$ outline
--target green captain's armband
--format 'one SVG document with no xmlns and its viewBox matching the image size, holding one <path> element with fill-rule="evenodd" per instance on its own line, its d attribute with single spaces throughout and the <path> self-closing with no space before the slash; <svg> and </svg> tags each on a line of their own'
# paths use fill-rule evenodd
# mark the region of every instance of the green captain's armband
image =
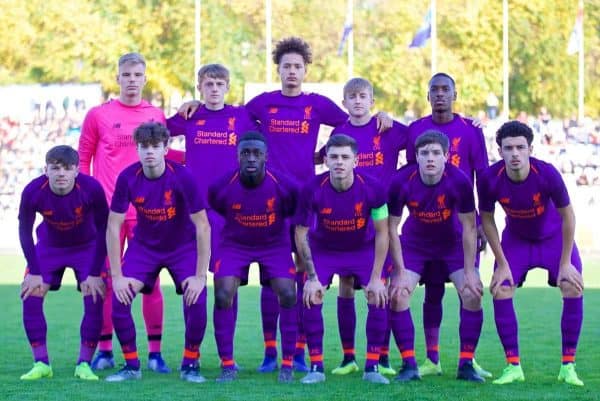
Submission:
<svg viewBox="0 0 600 401">
<path fill-rule="evenodd" d="M 381 220 L 386 218 L 389 216 L 387 204 L 383 204 L 381 207 L 375 209 L 371 209 L 371 216 L 373 220 Z"/>
</svg>

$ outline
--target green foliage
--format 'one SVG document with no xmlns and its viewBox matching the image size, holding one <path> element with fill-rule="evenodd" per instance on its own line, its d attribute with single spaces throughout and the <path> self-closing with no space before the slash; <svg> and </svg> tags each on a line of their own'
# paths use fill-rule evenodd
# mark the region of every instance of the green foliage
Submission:
<svg viewBox="0 0 600 401">
<path fill-rule="evenodd" d="M 148 59 L 148 80 L 146 97 L 158 92 L 165 98 L 174 92 L 193 92 L 196 78 L 194 68 L 194 0 L 155 1 L 95 0 L 30 1 L 0 0 L 0 34 L 4 39 L 0 44 L 0 83 L 100 82 L 107 93 L 116 92 L 115 73 L 117 56 L 128 51 L 139 51 Z M 511 0 L 509 4 L 510 78 L 510 104 L 513 117 L 520 110 L 534 112 L 546 105 L 554 115 L 569 115 L 577 109 L 577 56 L 567 56 L 566 47 L 575 19 L 577 1 Z M 408 49 L 407 45 L 420 25 L 427 10 L 427 2 L 407 1 L 354 0 L 354 75 L 368 77 L 374 84 L 378 107 L 399 115 L 412 108 L 417 114 L 428 113 L 425 84 L 431 74 L 431 43 L 420 49 Z M 459 94 L 457 109 L 471 115 L 484 108 L 486 95 L 493 91 L 500 99 L 502 94 L 502 1 L 474 0 L 457 0 L 438 3 L 438 69 L 456 76 Z M 244 0 L 206 0 L 201 2 L 201 62 L 223 62 L 231 71 L 231 88 L 227 102 L 242 103 L 244 82 L 264 82 L 266 78 L 264 1 Z M 314 56 L 307 79 L 312 82 L 343 82 L 347 80 L 346 53 L 339 57 L 337 51 L 346 15 L 346 0 L 318 1 L 314 0 L 274 1 L 272 13 L 273 42 L 290 35 L 302 36 L 311 44 Z M 593 84 L 600 78 L 600 2 L 585 1 L 585 43 L 586 115 L 598 117 L 600 108 L 600 93 Z M 277 82 L 276 69 L 273 65 L 271 79 Z"/>
</svg>

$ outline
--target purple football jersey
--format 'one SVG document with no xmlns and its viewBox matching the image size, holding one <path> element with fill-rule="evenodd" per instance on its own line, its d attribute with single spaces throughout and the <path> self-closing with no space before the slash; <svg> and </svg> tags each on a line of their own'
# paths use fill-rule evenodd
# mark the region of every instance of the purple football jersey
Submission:
<svg viewBox="0 0 600 401">
<path fill-rule="evenodd" d="M 108 211 L 108 207 L 103 189 L 97 180 L 84 174 L 79 174 L 75 180 L 75 185 L 72 191 L 65 195 L 56 195 L 50 188 L 48 178 L 44 175 L 32 180 L 23 190 L 19 211 L 19 237 L 30 272 L 38 275 L 40 271 L 40 264 L 35 249 L 33 237 L 33 229 L 36 213 L 40 214 L 43 220 L 36 230 L 38 245 L 42 247 L 61 248 L 73 247 L 95 241 L 97 245 L 94 260 L 90 261 L 92 275 L 100 274 L 100 268 L 106 256 L 106 245 L 105 240 Z"/>
<path fill-rule="evenodd" d="M 215 111 L 208 109 L 202 104 L 189 119 L 185 119 L 177 114 L 167 120 L 167 126 L 172 136 L 184 135 L 186 147 L 186 165 L 192 172 L 198 182 L 203 199 L 205 199 L 208 186 L 214 179 L 237 166 L 237 145 L 239 137 L 246 132 L 258 129 L 257 124 L 252 120 L 244 107 L 236 107 L 226 104 L 223 109 Z"/>
<path fill-rule="evenodd" d="M 459 168 L 474 182 L 474 176 L 476 172 L 483 171 L 489 164 L 485 142 L 485 138 L 481 129 L 474 126 L 472 120 L 461 116 L 455 113 L 453 120 L 445 124 L 437 124 L 433 122 L 431 115 L 417 120 L 410 124 L 408 128 L 409 133 L 406 150 L 406 156 L 408 163 L 416 163 L 416 156 L 415 141 L 418 136 L 428 130 L 436 130 L 445 134 L 449 139 L 450 148 L 449 149 L 448 162 Z"/>
<path fill-rule="evenodd" d="M 294 219 L 295 224 L 309 227 L 309 241 L 322 248 L 336 250 L 353 250 L 373 242 L 375 237 L 375 232 L 370 212 L 386 204 L 385 191 L 382 185 L 372 177 L 355 172 L 354 182 L 350 188 L 345 191 L 339 192 L 332 186 L 328 172 L 313 178 L 302 190 L 298 206 L 298 211 Z M 316 220 L 316 225 L 312 223 Z"/>
<path fill-rule="evenodd" d="M 149 179 L 144 175 L 141 163 L 134 163 L 121 172 L 117 180 L 116 188 L 111 203 L 111 210 L 117 213 L 125 213 L 130 203 L 135 207 L 137 218 L 137 224 L 135 228 L 133 241 L 156 251 L 170 251 L 190 241 L 195 241 L 195 227 L 191 220 L 190 215 L 205 209 L 205 204 L 200 194 L 196 180 L 187 168 L 176 163 L 166 160 L 166 167 L 163 175 L 155 179 Z"/>
<path fill-rule="evenodd" d="M 286 249 L 290 249 L 289 218 L 296 212 L 297 190 L 294 184 L 283 175 L 267 169 L 264 181 L 258 186 L 253 188 L 246 187 L 240 180 L 239 169 L 222 176 L 209 187 L 209 206 L 225 218 L 225 224 L 221 231 L 220 246 L 227 245 L 234 245 L 256 246 L 258 251 L 263 246 L 283 245 Z"/>
<path fill-rule="evenodd" d="M 406 148 L 408 132 L 407 127 L 400 123 L 394 121 L 391 128 L 382 133 L 378 133 L 377 123 L 377 119 L 373 116 L 368 123 L 362 126 L 358 126 L 352 125 L 349 121 L 337 127 L 333 130 L 332 135 L 339 134 L 345 134 L 352 137 L 357 141 L 358 149 L 358 162 L 357 171 L 371 176 L 381 181 L 385 188 L 388 188 L 392 175 L 397 169 L 399 152 Z M 324 156 L 326 152 L 324 146 L 319 153 Z"/>
<path fill-rule="evenodd" d="M 502 160 L 489 167 L 480 177 L 477 185 L 480 211 L 493 212 L 495 207 L 495 203 L 499 202 L 506 214 L 506 230 L 517 237 L 535 241 L 551 237 L 561 230 L 562 224 L 562 219 L 556 208 L 563 208 L 570 204 L 569 196 L 563 180 L 557 169 L 552 165 L 530 156 L 531 171 L 523 182 L 514 182 L 508 176 L 505 170 L 505 162 Z"/>
<path fill-rule="evenodd" d="M 447 162 L 441 181 L 434 185 L 426 185 L 421 178 L 418 165 L 414 164 L 407 165 L 398 171 L 393 178 L 390 186 L 388 203 L 390 215 L 400 216 L 405 205 L 409 212 L 408 216 L 402 227 L 402 240 L 417 243 L 426 243 L 435 248 L 442 246 L 447 248 L 446 244 L 454 244 L 462 240 L 462 226 L 458 217 L 458 213 L 467 213 L 475 211 L 474 191 L 469 178 L 460 170 Z"/>
<path fill-rule="evenodd" d="M 344 123 L 349 116 L 332 101 L 326 97 L 315 93 L 306 93 L 293 97 L 285 96 L 279 91 L 262 93 L 248 102 L 246 108 L 253 118 L 260 121 L 261 131 L 267 139 L 269 150 L 269 164 L 274 170 L 279 171 L 300 182 L 304 182 L 315 174 L 313 158 L 317 142 L 320 125 L 324 124 L 334 127 Z"/>
</svg>

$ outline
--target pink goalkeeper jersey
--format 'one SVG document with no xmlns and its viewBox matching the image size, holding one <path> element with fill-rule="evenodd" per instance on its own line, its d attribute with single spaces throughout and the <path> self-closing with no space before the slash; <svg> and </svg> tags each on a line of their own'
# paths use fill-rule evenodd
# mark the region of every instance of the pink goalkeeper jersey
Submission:
<svg viewBox="0 0 600 401">
<path fill-rule="evenodd" d="M 92 108 L 87 114 L 83 123 L 79 143 L 80 171 L 86 174 L 94 176 L 101 184 L 105 192 L 109 205 L 115 189 L 116 178 L 121 171 L 138 160 L 136 148 L 133 138 L 133 132 L 140 124 L 148 122 L 159 122 L 166 125 L 166 121 L 163 111 L 144 100 L 136 106 L 127 106 L 115 98 L 103 104 Z M 135 211 L 131 207 L 127 213 L 126 219 L 135 219 Z"/>
</svg>

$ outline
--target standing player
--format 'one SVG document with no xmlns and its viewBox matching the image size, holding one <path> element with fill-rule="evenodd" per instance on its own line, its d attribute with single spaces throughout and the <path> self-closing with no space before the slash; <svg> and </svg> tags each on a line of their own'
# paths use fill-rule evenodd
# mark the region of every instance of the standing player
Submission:
<svg viewBox="0 0 600 401">
<path fill-rule="evenodd" d="M 488 161 L 484 135 L 480 127 L 475 126 L 472 120 L 461 116 L 453 112 L 453 108 L 457 95 L 454 79 L 446 73 L 435 73 L 429 81 L 427 98 L 431 107 L 431 115 L 422 118 L 410 124 L 406 155 L 408 163 L 416 163 L 416 154 L 414 146 L 416 138 L 426 131 L 432 129 L 444 133 L 449 139 L 450 145 L 448 159 L 450 163 L 459 168 L 474 182 L 475 176 L 488 167 Z M 422 281 L 425 285 L 425 297 L 423 305 L 423 320 L 427 357 L 425 361 L 419 368 L 420 375 L 440 375 L 442 371 L 439 355 L 439 335 L 442 318 L 442 300 L 445 290 L 446 277 L 434 278 L 437 267 L 433 265 L 428 265 L 423 272 Z M 484 370 L 474 360 L 473 365 L 479 374 L 484 377 L 492 377 L 491 373 Z M 485 247 L 485 237 L 480 226 L 478 226 L 479 244 L 479 251 Z M 479 267 L 479 253 L 476 253 L 476 267 Z"/>
<path fill-rule="evenodd" d="M 209 184 L 217 178 L 237 167 L 237 146 L 239 137 L 242 133 L 257 129 L 257 125 L 250 117 L 243 106 L 238 107 L 225 104 L 225 96 L 229 89 L 230 77 L 228 69 L 220 64 L 207 64 L 200 68 L 197 75 L 197 88 L 204 102 L 188 119 L 176 114 L 167 120 L 167 126 L 172 136 L 185 135 L 186 165 L 192 172 L 198 183 L 202 197 L 207 201 L 207 193 Z M 211 228 L 211 241 L 213 254 L 209 269 L 214 270 L 214 255 L 224 220 L 212 207 L 207 207 L 207 214 Z M 237 316 L 237 295 L 233 301 L 234 316 Z"/>
<path fill-rule="evenodd" d="M 449 145 L 448 138 L 441 132 L 430 130 L 419 136 L 415 143 L 417 164 L 407 165 L 396 174 L 391 183 L 389 194 L 390 218 L 389 228 L 391 253 L 395 269 L 392 278 L 390 288 L 391 303 L 390 324 L 404 363 L 396 379 L 401 382 L 421 379 L 414 355 L 414 327 L 409 307 L 411 296 L 428 263 L 436 265 L 438 276 L 449 277 L 456 287 L 461 301 L 459 334 L 460 338 L 460 352 L 457 379 L 480 382 L 485 381 L 474 369 L 472 361 L 483 323 L 483 313 L 481 307 L 482 287 L 478 272 L 474 266 L 477 237 L 475 222 L 475 206 L 473 188 L 469 179 L 461 170 L 450 164 L 446 165 Z M 400 239 L 397 234 L 405 205 L 409 211 L 409 215 L 402 227 Z"/>
<path fill-rule="evenodd" d="M 524 283 L 528 271 L 537 266 L 548 270 L 548 284 L 560 287 L 563 299 L 561 326 L 562 338 L 562 363 L 557 380 L 573 385 L 584 386 L 575 370 L 575 355 L 583 318 L 583 294 L 582 263 L 574 241 L 575 217 L 566 187 L 559 172 L 552 165 L 531 157 L 533 132 L 527 125 L 516 121 L 511 121 L 504 124 L 497 132 L 496 139 L 502 159 L 483 173 L 478 181 L 478 190 L 482 223 L 496 261 L 490 287 L 493 298 L 496 327 L 506 355 L 508 365 L 494 384 L 505 384 L 525 380 L 520 363 L 518 336 L 518 326 L 513 304 L 515 285 L 519 287 Z M 500 240 L 494 217 L 494 207 L 496 202 L 500 203 L 506 214 L 506 225 Z"/>
<path fill-rule="evenodd" d="M 353 170 L 358 164 L 356 140 L 346 135 L 332 135 L 327 143 L 325 162 L 330 171 L 314 178 L 304 188 L 300 198 L 297 216 L 296 239 L 298 251 L 306 262 L 307 281 L 304 287 L 303 301 L 304 305 L 304 322 L 310 355 L 311 371 L 300 381 L 306 385 L 325 381 L 323 362 L 323 344 L 324 326 L 322 312 L 322 304 L 325 287 L 330 285 L 334 274 L 341 276 L 352 276 L 365 291 L 369 309 L 366 323 L 367 345 L 364 380 L 372 383 L 389 384 L 388 380 L 378 372 L 379 356 L 387 325 L 387 290 L 381 279 L 383 264 L 388 250 L 387 217 L 387 208 L 384 189 L 377 181 Z M 315 219 L 316 223 L 315 229 L 310 229 Z"/>
<path fill-rule="evenodd" d="M 289 224 L 288 219 L 295 211 L 297 192 L 294 186 L 283 176 L 266 168 L 267 148 L 263 134 L 250 131 L 242 136 L 237 147 L 239 167 L 213 183 L 209 189 L 209 201 L 212 208 L 224 217 L 226 223 L 220 233 L 219 245 L 214 256 L 215 304 L 214 314 L 215 336 L 223 371 L 217 381 L 224 382 L 235 380 L 237 376 L 233 354 L 233 345 L 235 325 L 233 302 L 239 286 L 247 284 L 249 265 L 256 261 L 261 270 L 261 285 L 270 285 L 278 297 L 282 351 L 282 363 L 279 375 L 279 382 L 289 383 L 293 381 L 292 364 L 295 349 L 297 321 L 295 282 L 295 269 L 290 250 Z"/>
<path fill-rule="evenodd" d="M 115 328 L 125 359 L 125 366 L 116 373 L 107 377 L 106 381 L 121 381 L 141 378 L 140 362 L 137 354 L 135 325 L 131 313 L 131 305 L 137 293 L 151 291 L 162 267 L 166 266 L 174 281 L 177 293 L 182 294 L 185 325 L 185 346 L 180 373 L 181 380 L 192 382 L 202 382 L 206 380 L 199 373 L 199 349 L 206 327 L 206 277 L 210 252 L 210 229 L 203 201 L 193 176 L 186 168 L 170 161 L 165 161 L 169 136 L 168 129 L 159 123 L 144 123 L 134 131 L 134 137 L 140 161 L 128 167 L 119 174 L 111 204 L 107 232 L 107 247 L 114 287 L 112 315 Z M 119 236 L 130 204 L 136 208 L 138 223 L 135 228 L 135 233 L 124 255 L 123 266 L 121 266 L 121 244 Z"/>
<path fill-rule="evenodd" d="M 117 176 L 125 168 L 137 160 L 136 146 L 133 140 L 133 132 L 140 124 L 152 121 L 164 123 L 165 119 L 163 112 L 142 99 L 142 91 L 147 79 L 145 74 L 146 66 L 144 58 L 139 53 L 130 53 L 120 56 L 118 64 L 118 74 L 116 78 L 120 88 L 119 98 L 111 100 L 90 110 L 85 118 L 79 143 L 80 171 L 86 174 L 91 174 L 103 185 L 109 203 L 113 195 Z M 158 280 L 151 293 L 144 295 L 142 309 L 148 337 L 148 368 L 161 373 L 166 373 L 170 371 L 160 354 L 163 322 L 163 298 Z M 112 282 L 110 274 L 106 273 L 106 294 L 103 312 L 103 328 L 98 346 L 99 351 L 92 364 L 93 370 L 101 370 L 114 367 L 112 347 L 112 335 L 113 327 L 111 318 L 112 298 Z M 131 240 L 136 222 L 134 209 L 127 211 L 120 238 L 122 246 L 126 238 Z"/>
<path fill-rule="evenodd" d="M 333 130 L 332 135 L 343 133 L 348 135 L 356 140 L 358 151 L 357 157 L 358 161 L 356 171 L 377 178 L 386 190 L 393 175 L 397 168 L 400 149 L 406 149 L 407 127 L 395 121 L 390 129 L 382 133 L 378 131 L 376 118 L 371 115 L 371 108 L 374 103 L 373 88 L 370 82 L 363 78 L 353 78 L 345 84 L 343 92 L 343 103 L 349 114 L 349 120 Z M 339 276 L 339 295 L 337 301 L 337 308 L 338 328 L 344 354 L 342 364 L 332 370 L 332 374 L 343 375 L 358 371 L 358 366 L 355 360 L 355 337 L 356 315 L 354 299 L 354 276 Z M 383 374 L 396 374 L 395 370 L 390 367 L 389 360 L 389 329 L 382 345 L 380 356 L 379 372 Z M 384 277 L 387 278 L 392 261 L 387 259 L 384 268 Z M 320 150 L 320 156 L 325 156 L 325 147 Z"/>
<path fill-rule="evenodd" d="M 32 370 L 21 376 L 21 380 L 34 380 L 53 376 L 46 344 L 47 327 L 43 307 L 44 299 L 48 291 L 59 290 L 66 266 L 73 268 L 83 298 L 84 310 L 81 325 L 81 345 L 74 376 L 84 380 L 98 380 L 89 365 L 98 341 L 102 324 L 102 298 L 104 294 L 104 286 L 100 274 L 106 255 L 105 235 L 108 207 L 102 187 L 95 179 L 85 175 L 78 175 L 78 153 L 70 146 L 60 145 L 49 150 L 46 155 L 45 174 L 35 179 L 26 186 L 23 192 L 19 210 L 19 237 L 28 266 L 21 288 L 21 296 L 23 303 L 23 322 L 35 361 Z M 37 244 L 34 244 L 33 231 L 36 213 L 42 215 L 43 221 L 37 228 Z"/>
</svg>

